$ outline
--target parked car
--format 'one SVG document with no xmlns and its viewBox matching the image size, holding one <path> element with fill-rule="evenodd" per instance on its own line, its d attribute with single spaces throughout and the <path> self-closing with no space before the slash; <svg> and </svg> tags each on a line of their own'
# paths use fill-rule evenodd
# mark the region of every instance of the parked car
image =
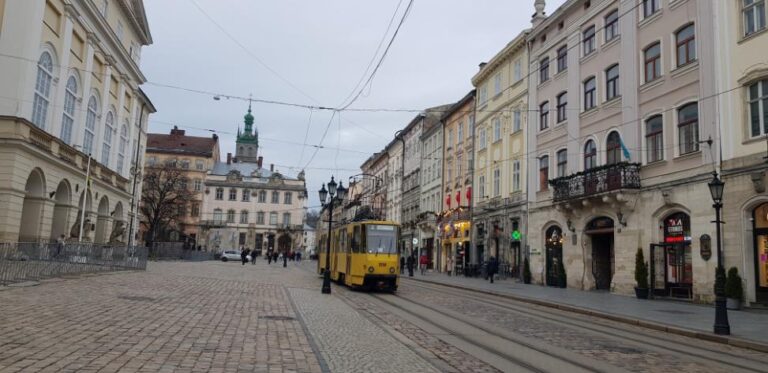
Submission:
<svg viewBox="0 0 768 373">
<path fill-rule="evenodd" d="M 239 261 L 241 260 L 240 252 L 235 250 L 226 250 L 222 252 L 220 257 L 222 262 L 226 262 L 230 260 Z"/>
</svg>

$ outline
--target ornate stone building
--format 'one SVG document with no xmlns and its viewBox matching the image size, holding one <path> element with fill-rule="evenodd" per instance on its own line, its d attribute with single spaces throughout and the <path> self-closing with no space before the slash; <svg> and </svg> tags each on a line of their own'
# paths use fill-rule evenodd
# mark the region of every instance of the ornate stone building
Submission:
<svg viewBox="0 0 768 373">
<path fill-rule="evenodd" d="M 146 80 L 139 67 L 141 48 L 153 42 L 141 0 L 103 1 L 26 0 L 22 1 L 0 1 L 0 80 L 0 144 L 0 169 L 4 170 L 0 183 L 0 241 L 44 241 L 64 235 L 75 241 L 81 239 L 101 243 L 131 243 L 137 227 L 135 213 L 142 185 L 134 178 L 136 165 L 142 165 L 148 116 L 156 110 L 140 87 Z"/>
</svg>

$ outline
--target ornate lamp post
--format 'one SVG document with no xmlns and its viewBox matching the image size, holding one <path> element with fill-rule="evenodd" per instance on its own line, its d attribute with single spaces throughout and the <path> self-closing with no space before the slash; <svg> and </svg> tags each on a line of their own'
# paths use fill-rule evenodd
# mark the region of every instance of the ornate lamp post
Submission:
<svg viewBox="0 0 768 373">
<path fill-rule="evenodd" d="M 331 294 L 330 277 L 330 263 L 331 241 L 334 202 L 343 202 L 346 197 L 347 190 L 340 182 L 338 186 L 332 177 L 330 182 L 327 183 L 328 189 L 326 189 L 326 184 L 323 184 L 321 189 L 318 191 L 319 195 L 319 199 L 323 208 L 328 208 L 328 236 L 326 242 L 326 263 L 323 273 L 322 294 Z"/>
<path fill-rule="evenodd" d="M 721 229 L 720 225 L 722 224 L 720 213 L 722 206 L 722 200 L 724 188 L 724 183 L 719 178 L 717 172 L 713 172 L 713 179 L 708 185 L 714 204 L 716 219 L 714 222 L 716 225 L 717 270 L 716 268 L 715 293 L 716 297 L 715 304 L 716 312 L 715 316 L 714 333 L 720 335 L 730 335 L 730 330 L 726 306 L 725 289 L 725 271 L 723 265 L 723 257 L 721 239 Z"/>
</svg>

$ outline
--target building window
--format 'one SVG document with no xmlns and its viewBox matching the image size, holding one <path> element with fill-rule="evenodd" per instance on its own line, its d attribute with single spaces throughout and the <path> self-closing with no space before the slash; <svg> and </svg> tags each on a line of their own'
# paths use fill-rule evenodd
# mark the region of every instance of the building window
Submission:
<svg viewBox="0 0 768 373">
<path fill-rule="evenodd" d="M 270 222 L 269 220 L 270 225 L 277 225 L 278 223 L 278 216 L 277 212 L 270 212 Z"/>
<path fill-rule="evenodd" d="M 541 104 L 540 105 L 539 109 L 540 117 L 540 130 L 544 130 L 548 128 L 549 105 L 548 101 L 547 100 Z"/>
<path fill-rule="evenodd" d="M 481 106 L 487 103 L 487 86 L 485 85 L 480 88 L 479 97 L 480 104 Z"/>
<path fill-rule="evenodd" d="M 695 26 L 691 24 L 684 27 L 676 33 L 677 57 L 677 66 L 683 66 L 696 60 Z"/>
<path fill-rule="evenodd" d="M 540 76 L 540 83 L 543 83 L 549 80 L 549 65 L 550 65 L 549 61 L 550 61 L 548 57 L 544 57 L 540 62 L 540 66 L 539 70 Z"/>
<path fill-rule="evenodd" d="M 502 89 L 502 78 L 500 73 L 497 73 L 494 78 L 494 96 L 495 96 L 501 93 Z"/>
<path fill-rule="evenodd" d="M 124 29 L 123 25 L 121 21 L 118 21 L 118 22 L 116 30 L 116 34 L 119 41 L 122 42 L 123 40 L 124 33 Z"/>
<path fill-rule="evenodd" d="M 271 198 L 271 203 L 274 204 L 279 204 L 279 192 L 273 190 Z"/>
<path fill-rule="evenodd" d="M 566 70 L 567 68 L 567 60 L 568 50 L 567 45 L 563 45 L 565 46 L 560 47 L 557 52 L 557 69 L 558 73 Z"/>
<path fill-rule="evenodd" d="M 512 177 L 513 185 L 513 191 L 517 192 L 521 190 L 521 162 L 518 160 L 514 160 L 513 163 L 513 179 Z"/>
<path fill-rule="evenodd" d="M 479 131 L 479 150 L 485 149 L 487 146 L 487 141 L 486 132 L 485 128 L 481 128 Z"/>
<path fill-rule="evenodd" d="M 450 148 L 453 146 L 453 129 L 449 129 L 448 133 L 447 134 L 447 147 Z"/>
<path fill-rule="evenodd" d="M 259 191 L 258 196 L 258 203 L 266 203 L 267 193 L 266 191 Z"/>
<path fill-rule="evenodd" d="M 659 6 L 659 0 L 643 0 L 643 14 L 644 18 L 645 18 L 649 17 L 654 14 L 660 9 Z"/>
<path fill-rule="evenodd" d="M 283 226 L 290 226 L 291 220 L 291 214 L 289 213 L 283 213 Z"/>
<path fill-rule="evenodd" d="M 262 226 L 265 222 L 265 213 L 261 211 L 260 210 L 257 214 L 256 224 L 261 224 Z"/>
<path fill-rule="evenodd" d="M 249 202 L 250 200 L 251 195 L 251 191 L 248 189 L 243 189 L 242 192 L 242 201 L 245 202 Z"/>
<path fill-rule="evenodd" d="M 234 223 L 236 214 L 235 210 L 231 209 L 227 211 L 227 223 Z"/>
<path fill-rule="evenodd" d="M 583 55 L 585 56 L 591 54 L 595 49 L 595 25 L 591 26 L 583 32 Z"/>
<path fill-rule="evenodd" d="M 38 61 L 37 75 L 34 94 L 32 118 L 32 123 L 38 127 L 44 129 L 47 120 L 47 116 L 50 100 L 51 88 L 53 77 L 53 60 L 51 54 L 47 51 L 42 53 Z"/>
<path fill-rule="evenodd" d="M 457 167 L 457 173 L 456 177 L 459 178 L 463 177 L 462 176 L 462 168 L 463 164 L 462 159 L 462 154 L 458 154 L 457 157 L 456 163 Z"/>
<path fill-rule="evenodd" d="M 619 84 L 619 65 L 615 64 L 606 70 L 606 100 L 609 101 L 619 96 L 620 95 Z"/>
<path fill-rule="evenodd" d="M 93 150 L 93 145 L 95 134 L 95 127 L 98 109 L 98 104 L 95 96 L 91 96 L 88 103 L 87 110 L 83 143 L 83 153 L 91 155 Z"/>
<path fill-rule="evenodd" d="M 562 149 L 556 153 L 557 169 L 557 177 L 562 177 L 566 176 L 567 168 L 567 151 L 566 149 Z"/>
<path fill-rule="evenodd" d="M 200 213 L 200 205 L 197 203 L 193 203 L 191 206 L 191 216 L 194 217 L 199 217 Z"/>
<path fill-rule="evenodd" d="M 195 179 L 194 182 L 194 191 L 196 192 L 200 192 L 202 189 L 202 180 L 200 179 Z"/>
<path fill-rule="evenodd" d="M 619 35 L 619 17 L 618 10 L 614 10 L 608 14 L 605 18 L 605 41 L 607 42 L 612 40 Z"/>
<path fill-rule="evenodd" d="M 513 69 L 514 78 L 515 82 L 516 82 L 522 79 L 522 66 L 521 59 L 520 61 L 519 59 L 514 62 Z"/>
<path fill-rule="evenodd" d="M 748 87 L 749 105 L 749 112 L 751 133 L 752 137 L 760 136 L 762 134 L 768 133 L 768 79 L 765 79 L 752 84 Z"/>
<path fill-rule="evenodd" d="M 567 92 L 563 92 L 557 96 L 557 123 L 563 122 L 567 120 Z"/>
<path fill-rule="evenodd" d="M 659 161 L 663 159 L 663 120 L 661 115 L 657 115 L 650 118 L 646 121 L 646 136 L 647 158 L 648 163 Z"/>
<path fill-rule="evenodd" d="M 215 195 L 215 199 L 218 200 L 223 200 L 223 188 L 216 188 Z"/>
<path fill-rule="evenodd" d="M 475 116 L 474 114 L 470 114 L 468 122 L 468 134 L 470 134 L 474 133 L 475 121 Z M 435 146 L 432 146 L 432 147 L 434 151 Z"/>
<path fill-rule="evenodd" d="M 196 160 L 195 164 L 196 170 L 200 171 L 204 170 L 204 162 L 201 160 Z"/>
<path fill-rule="evenodd" d="M 101 156 L 102 163 L 108 167 L 110 159 L 112 142 L 112 136 L 114 129 L 114 115 L 111 110 L 107 114 L 105 124 L 103 140 L 104 140 L 102 150 L 102 158 Z"/>
<path fill-rule="evenodd" d="M 290 192 L 285 192 L 284 195 L 284 204 L 292 204 L 292 193 Z"/>
<path fill-rule="evenodd" d="M 485 196 L 485 176 L 480 176 L 479 178 L 478 185 L 478 189 L 480 198 L 484 198 Z"/>
<path fill-rule="evenodd" d="M 77 79 L 73 76 L 70 76 L 67 82 L 65 90 L 64 104 L 62 122 L 62 126 L 60 136 L 61 140 L 68 144 L 72 145 L 71 138 L 75 115 L 75 105 L 78 89 Z"/>
<path fill-rule="evenodd" d="M 123 168 L 126 150 L 128 145 L 128 125 L 127 120 L 121 127 L 119 144 L 118 149 L 117 167 L 116 169 L 118 173 L 123 174 Z"/>
<path fill-rule="evenodd" d="M 584 171 L 589 170 L 597 166 L 597 150 L 595 142 L 592 140 L 588 140 L 584 148 Z"/>
<path fill-rule="evenodd" d="M 248 216 L 249 212 L 246 210 L 242 210 L 240 216 L 240 223 L 243 224 L 248 224 Z"/>
<path fill-rule="evenodd" d="M 680 152 L 681 155 L 699 151 L 698 130 L 698 107 L 697 103 L 691 103 L 678 108 L 678 128 Z"/>
<path fill-rule="evenodd" d="M 183 159 L 180 163 L 180 167 L 185 170 L 187 170 L 189 169 L 190 161 L 186 159 Z"/>
<path fill-rule="evenodd" d="M 607 161 L 606 163 L 610 165 L 619 163 L 622 160 L 621 155 L 621 141 L 619 133 L 614 131 L 609 134 L 606 144 Z"/>
<path fill-rule="evenodd" d="M 540 178 L 539 189 L 540 191 L 544 191 L 548 190 L 549 164 L 549 157 L 545 155 L 539 159 L 539 180 Z"/>
<path fill-rule="evenodd" d="M 182 190 L 187 190 L 188 188 L 188 179 L 185 177 L 183 177 L 179 179 L 179 188 Z"/>
<path fill-rule="evenodd" d="M 595 78 L 591 77 L 584 82 L 584 110 L 586 111 L 595 108 L 596 104 L 596 87 Z"/>
<path fill-rule="evenodd" d="M 232 187 L 229 191 L 229 200 L 232 201 L 236 201 L 237 199 L 237 189 L 233 188 Z"/>
<path fill-rule="evenodd" d="M 494 118 L 493 121 L 493 141 L 495 142 L 501 140 L 501 125 L 500 118 Z"/>
<path fill-rule="evenodd" d="M 660 55 L 661 51 L 660 47 L 660 43 L 657 42 L 645 49 L 644 53 L 645 59 L 645 81 L 648 82 L 655 80 L 661 76 L 661 60 Z"/>
<path fill-rule="evenodd" d="M 217 224 L 221 224 L 223 221 L 223 214 L 222 210 L 217 208 L 217 209 L 214 210 L 213 217 L 215 223 Z"/>
<path fill-rule="evenodd" d="M 500 185 L 501 180 L 500 173 L 500 169 L 497 168 L 493 170 L 493 193 L 494 197 L 496 197 L 500 196 L 501 192 Z"/>
<path fill-rule="evenodd" d="M 459 144 L 463 142 L 463 137 L 464 137 L 463 133 L 463 129 L 464 125 L 463 121 L 461 122 L 459 122 L 457 129 L 457 141 Z"/>
<path fill-rule="evenodd" d="M 743 0 L 743 5 L 744 31 L 744 35 L 747 36 L 763 29 L 766 27 L 766 17 L 765 0 Z"/>
</svg>

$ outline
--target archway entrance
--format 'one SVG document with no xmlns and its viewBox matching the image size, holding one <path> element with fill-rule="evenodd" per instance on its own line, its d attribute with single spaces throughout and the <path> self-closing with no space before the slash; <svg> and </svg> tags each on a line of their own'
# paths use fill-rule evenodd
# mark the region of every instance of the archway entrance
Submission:
<svg viewBox="0 0 768 373">
<path fill-rule="evenodd" d="M 65 180 L 60 182 L 55 192 L 55 203 L 53 213 L 50 238 L 54 240 L 58 238 L 62 235 L 66 237 L 69 227 L 69 212 L 71 208 L 71 190 L 68 182 Z"/>
<path fill-rule="evenodd" d="M 45 193 L 45 182 L 43 173 L 39 169 L 35 169 L 29 174 L 25 187 L 25 196 L 23 202 L 21 219 L 19 231 L 19 242 L 36 242 L 41 238 L 40 234 L 44 209 Z"/>
<path fill-rule="evenodd" d="M 546 286 L 560 286 L 560 276 L 559 267 L 563 261 L 562 248 L 563 240 L 561 227 L 553 226 L 548 228 L 545 235 L 546 240 L 545 244 L 546 252 Z"/>
<path fill-rule="evenodd" d="M 607 217 L 599 217 L 589 222 L 584 232 L 590 236 L 592 260 L 592 273 L 595 283 L 595 290 L 610 290 L 614 269 L 614 223 L 612 219 Z"/>
<path fill-rule="evenodd" d="M 95 236 L 94 243 L 105 243 L 107 238 L 106 236 L 107 232 L 107 227 L 109 216 L 109 202 L 107 197 L 103 196 L 100 201 L 98 205 Z"/>
<path fill-rule="evenodd" d="M 759 303 L 768 303 L 768 202 L 759 206 L 753 211 L 755 259 L 755 273 L 756 301 Z"/>
<path fill-rule="evenodd" d="M 291 238 L 288 234 L 284 233 L 278 238 L 278 251 L 281 252 L 286 253 L 290 251 L 291 249 Z"/>
</svg>

